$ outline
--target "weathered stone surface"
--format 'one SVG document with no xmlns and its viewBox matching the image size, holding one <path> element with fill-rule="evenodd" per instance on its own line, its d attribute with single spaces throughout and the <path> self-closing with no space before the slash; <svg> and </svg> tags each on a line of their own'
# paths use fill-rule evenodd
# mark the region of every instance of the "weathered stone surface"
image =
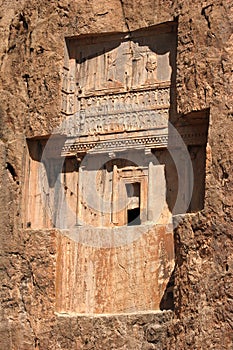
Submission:
<svg viewBox="0 0 233 350">
<path fill-rule="evenodd" d="M 111 246 L 99 247 L 95 245 L 84 245 L 76 242 L 60 234 L 58 238 L 57 257 L 56 290 L 56 310 L 61 313 L 96 314 L 106 314 L 125 313 L 150 310 L 159 310 L 161 301 L 174 266 L 173 238 L 172 231 L 169 232 L 165 226 L 148 226 L 142 225 L 143 232 L 134 240 L 126 245 L 121 244 L 115 247 Z M 122 229 L 123 234 L 130 235 L 132 230 L 136 230 L 137 226 Z M 84 235 L 90 235 L 90 228 L 83 228 Z M 95 228 L 91 233 L 92 237 L 97 233 Z M 109 229 L 106 234 L 111 235 L 111 231 Z"/>
<path fill-rule="evenodd" d="M 1 318 L 1 349 L 110 349 L 232 349 L 232 292 L 233 249 L 232 244 L 232 111 L 232 1 L 156 1 L 137 0 L 133 1 L 65 1 L 1 1 L 0 43 L 1 89 L 1 141 L 0 145 L 1 203 L 1 297 L 2 301 Z M 119 321 L 112 322 L 107 318 L 70 318 L 54 314 L 55 294 L 55 256 L 50 231 L 33 231 L 20 229 L 25 215 L 22 211 L 23 166 L 26 144 L 25 137 L 47 135 L 62 121 L 61 106 L 62 71 L 64 55 L 63 36 L 128 31 L 173 20 L 178 19 L 177 64 L 176 82 L 177 86 L 177 110 L 181 114 L 210 108 L 210 125 L 208 137 L 205 202 L 204 210 L 200 213 L 187 215 L 175 231 L 176 258 L 174 299 L 175 307 L 173 320 L 165 319 L 162 323 L 170 322 L 168 327 L 162 325 L 157 334 L 151 336 L 158 343 L 148 342 L 147 325 L 155 329 L 159 321 L 152 315 L 137 316 L 129 322 L 122 315 Z"/>
<path fill-rule="evenodd" d="M 159 346 L 167 347 L 168 341 L 167 336 L 169 324 L 172 318 L 172 311 L 167 311 L 162 313 L 142 313 L 126 315 L 120 315 L 96 317 L 76 317 L 74 316 L 66 317 L 59 315 L 58 316 L 56 325 L 51 334 L 55 336 L 51 338 L 51 344 L 58 344 L 63 349 L 118 349 L 153 349 L 154 344 L 147 341 L 147 329 L 154 325 L 158 327 L 162 324 L 164 325 L 164 337 Z"/>
</svg>

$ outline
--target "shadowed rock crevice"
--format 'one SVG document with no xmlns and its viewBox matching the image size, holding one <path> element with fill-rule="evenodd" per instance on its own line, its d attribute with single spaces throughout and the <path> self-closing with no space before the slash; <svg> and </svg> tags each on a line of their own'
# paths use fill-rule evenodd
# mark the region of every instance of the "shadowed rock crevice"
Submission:
<svg viewBox="0 0 233 350">
<path fill-rule="evenodd" d="M 13 181 L 17 182 L 18 185 L 19 183 L 19 181 L 17 181 L 18 177 L 18 176 L 14 167 L 11 163 L 7 162 L 6 164 L 6 168 L 9 172 L 9 175 L 10 173 L 12 180 L 13 178 Z"/>
</svg>

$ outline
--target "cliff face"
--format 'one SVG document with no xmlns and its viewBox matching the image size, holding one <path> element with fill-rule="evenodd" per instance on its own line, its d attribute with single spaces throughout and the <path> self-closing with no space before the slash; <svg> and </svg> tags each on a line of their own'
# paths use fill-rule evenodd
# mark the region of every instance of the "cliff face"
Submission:
<svg viewBox="0 0 233 350">
<path fill-rule="evenodd" d="M 0 14 L 0 38 L 1 96 L 0 112 L 1 120 L 0 162 L 1 198 L 1 292 L 2 305 L 1 312 L 1 349 L 144 349 L 232 349 L 233 303 L 232 276 L 233 264 L 232 231 L 232 140 L 233 136 L 232 119 L 232 35 L 233 9 L 231 1 L 150 1 L 146 0 L 80 1 L 13 1 L 1 1 Z M 24 181 L 26 138 L 47 135 L 62 122 L 61 107 L 61 84 L 65 42 L 64 38 L 84 34 L 93 34 L 131 31 L 144 27 L 160 24 L 169 21 L 177 21 L 176 96 L 176 106 L 178 114 L 187 119 L 192 111 L 209 110 L 210 123 L 208 136 L 205 187 L 205 205 L 202 211 L 184 216 L 175 230 L 175 258 L 174 313 L 170 311 L 160 314 L 146 314 L 123 316 L 93 317 L 59 316 L 55 314 L 55 287 L 56 237 L 59 233 L 55 230 L 37 230 L 23 229 L 24 211 L 23 189 Z"/>
</svg>

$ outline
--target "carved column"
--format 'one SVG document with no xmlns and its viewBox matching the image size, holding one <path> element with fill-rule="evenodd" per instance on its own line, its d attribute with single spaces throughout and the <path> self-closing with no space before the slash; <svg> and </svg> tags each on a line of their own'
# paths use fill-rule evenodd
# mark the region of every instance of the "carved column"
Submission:
<svg viewBox="0 0 233 350">
<path fill-rule="evenodd" d="M 77 226 L 81 226 L 82 224 L 82 170 L 83 172 L 82 166 L 79 166 L 78 174 L 77 197 L 77 207 L 76 224 Z"/>
<path fill-rule="evenodd" d="M 151 197 L 152 197 L 153 189 L 153 166 L 152 162 L 149 163 L 148 174 L 148 189 L 147 200 L 148 204 L 147 211 L 147 217 L 148 221 L 152 221 L 153 219 L 153 201 Z"/>
<path fill-rule="evenodd" d="M 117 225 L 118 223 L 117 207 L 118 193 L 118 178 L 117 165 L 114 165 L 113 167 L 112 184 L 112 218 L 111 220 L 113 224 Z"/>
<path fill-rule="evenodd" d="M 150 162 L 149 165 L 149 175 L 148 198 L 148 220 L 153 222 L 156 223 L 160 217 L 162 213 L 165 206 L 166 200 L 166 182 L 165 178 L 164 165 L 155 165 Z"/>
</svg>

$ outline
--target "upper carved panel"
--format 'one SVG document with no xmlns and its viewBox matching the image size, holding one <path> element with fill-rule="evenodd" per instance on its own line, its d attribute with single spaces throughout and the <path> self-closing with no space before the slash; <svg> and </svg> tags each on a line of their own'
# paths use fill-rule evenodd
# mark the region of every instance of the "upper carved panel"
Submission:
<svg viewBox="0 0 233 350">
<path fill-rule="evenodd" d="M 156 53 L 147 45 L 140 46 L 138 42 L 129 41 L 128 40 L 120 43 L 117 47 L 110 50 L 108 42 L 102 47 L 96 46 L 86 46 L 78 50 L 77 69 L 76 79 L 83 94 L 92 94 L 93 92 L 130 90 L 153 85 L 158 81 L 157 74 L 158 59 Z M 93 55 L 92 52 L 94 47 L 96 51 L 102 51 L 102 55 Z"/>
<path fill-rule="evenodd" d="M 67 39 L 67 55 L 63 74 L 62 97 L 62 112 L 68 116 L 73 116 L 73 120 L 69 122 L 70 126 L 67 135 L 73 136 L 77 134 L 115 132 L 148 129 L 159 126 L 162 120 L 168 120 L 168 113 L 170 106 L 170 92 L 175 62 L 176 38 L 173 24 L 160 28 L 152 28 L 125 34 L 114 34 L 73 38 Z"/>
<path fill-rule="evenodd" d="M 74 60 L 69 77 L 64 76 L 64 80 L 68 79 L 70 83 L 69 89 L 73 91 L 75 83 L 79 96 L 86 96 L 116 92 L 151 88 L 162 82 L 170 82 L 173 62 L 172 57 L 175 50 L 175 37 L 171 27 L 169 33 L 162 33 L 155 29 L 138 31 L 131 34 L 123 35 L 112 35 L 80 39 L 72 39 L 68 40 L 68 48 L 70 60 Z"/>
</svg>

